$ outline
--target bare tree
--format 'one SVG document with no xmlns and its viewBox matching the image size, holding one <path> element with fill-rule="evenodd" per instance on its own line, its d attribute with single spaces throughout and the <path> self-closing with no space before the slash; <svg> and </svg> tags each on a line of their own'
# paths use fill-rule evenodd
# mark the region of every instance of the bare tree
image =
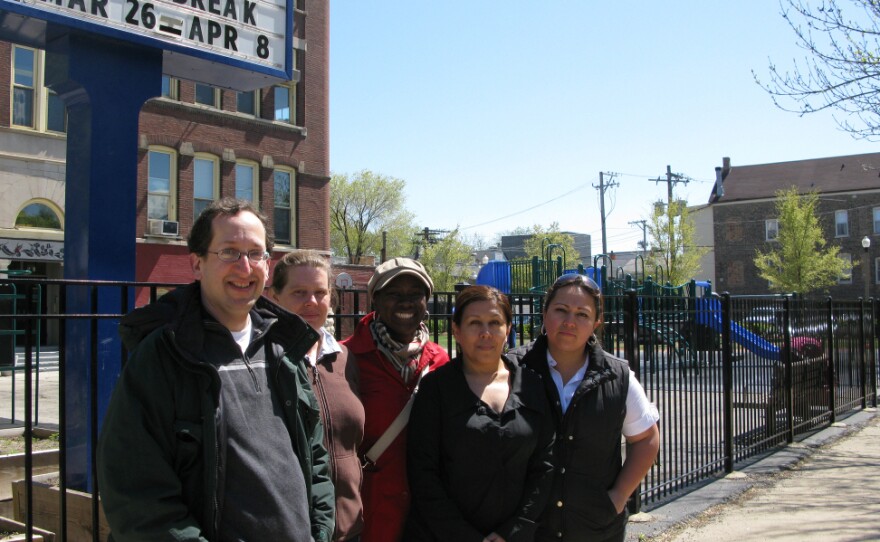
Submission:
<svg viewBox="0 0 880 542">
<path fill-rule="evenodd" d="M 846 14 L 837 0 L 820 0 L 814 8 L 808 0 L 780 0 L 781 14 L 796 35 L 796 43 L 808 53 L 801 61 L 794 60 L 791 69 L 781 69 L 771 60 L 769 66 L 769 81 L 763 82 L 753 70 L 755 81 L 770 94 L 776 106 L 781 109 L 802 115 L 827 110 L 845 114 L 833 117 L 840 127 L 858 139 L 876 140 L 880 135 L 880 23 L 880 2 L 873 0 L 844 0 L 848 4 Z"/>
</svg>

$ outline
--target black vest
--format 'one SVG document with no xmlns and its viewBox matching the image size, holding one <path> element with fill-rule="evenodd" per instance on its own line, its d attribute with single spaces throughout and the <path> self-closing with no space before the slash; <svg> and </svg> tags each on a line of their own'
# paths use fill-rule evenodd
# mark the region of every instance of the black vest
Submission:
<svg viewBox="0 0 880 542">
<path fill-rule="evenodd" d="M 542 517 L 537 539 L 571 542 L 622 540 L 628 512 L 618 514 L 607 494 L 622 467 L 622 428 L 626 413 L 626 401 L 629 383 L 629 367 L 626 361 L 604 352 L 598 343 L 588 344 L 589 364 L 585 376 L 563 416 L 559 394 L 548 369 L 546 337 L 542 335 L 535 342 L 510 352 L 523 364 L 532 368 L 542 377 L 547 395 L 553 408 L 557 431 L 555 452 L 556 471 L 550 501 Z"/>
</svg>

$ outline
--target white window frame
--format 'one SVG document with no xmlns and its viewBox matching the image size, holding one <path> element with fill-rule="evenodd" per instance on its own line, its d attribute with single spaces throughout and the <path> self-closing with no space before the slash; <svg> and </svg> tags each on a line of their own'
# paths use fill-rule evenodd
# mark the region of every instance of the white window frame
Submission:
<svg viewBox="0 0 880 542">
<path fill-rule="evenodd" d="M 146 157 L 147 161 L 147 216 L 148 220 L 161 219 L 174 221 L 177 220 L 177 185 L 178 173 L 177 168 L 178 158 L 176 149 L 164 146 L 150 146 L 148 148 Z M 169 189 L 168 194 L 150 192 L 150 181 L 151 173 L 150 169 L 151 153 L 160 153 L 169 155 Z M 150 216 L 150 196 L 164 197 L 168 197 L 168 216 L 164 218 Z"/>
<path fill-rule="evenodd" d="M 249 160 L 237 160 L 235 164 L 234 173 L 235 198 L 247 199 L 240 196 L 239 175 L 240 168 L 249 168 L 252 172 L 251 193 L 252 197 L 251 202 L 258 208 L 260 207 L 259 203 L 260 199 L 259 188 L 259 163 Z"/>
<path fill-rule="evenodd" d="M 219 198 L 220 182 L 220 168 L 221 166 L 219 157 L 208 153 L 196 152 L 193 158 L 193 220 L 195 220 L 201 212 L 197 212 L 198 202 L 203 202 L 207 205 Z M 212 193 L 210 199 L 200 198 L 196 197 L 196 183 L 198 180 L 197 175 L 196 164 L 203 161 L 212 163 Z"/>
<path fill-rule="evenodd" d="M 64 105 L 53 91 L 45 86 L 45 51 L 38 49 L 13 44 L 10 50 L 10 94 L 9 98 L 10 116 L 9 121 L 12 128 L 59 134 L 67 134 L 67 114 L 66 107 L 64 111 L 63 130 L 57 130 L 49 129 L 49 115 L 50 99 L 58 100 L 59 105 L 64 109 Z M 20 85 L 15 82 L 16 65 L 15 58 L 18 49 L 32 52 L 33 56 L 32 77 L 31 86 Z M 30 124 L 15 124 L 15 89 L 27 89 L 32 94 L 31 115 Z"/>
<path fill-rule="evenodd" d="M 297 96 L 295 83 L 291 82 L 283 85 L 276 85 L 273 89 L 273 101 L 274 105 L 273 118 L 276 122 L 281 122 L 294 125 L 297 125 L 296 110 L 296 100 Z M 286 106 L 281 109 L 286 109 L 288 116 L 279 115 L 278 91 L 282 89 L 286 90 L 288 95 Z"/>
<path fill-rule="evenodd" d="M 276 237 L 276 241 L 282 244 L 295 247 L 297 238 L 297 216 L 295 204 L 296 200 L 296 170 L 286 167 L 276 167 L 273 172 L 273 195 L 274 193 L 275 174 L 280 173 L 289 175 L 289 200 L 286 207 L 280 207 L 288 211 L 288 228 L 290 232 L 290 239 L 286 241 L 277 239 L 277 228 L 275 231 Z M 277 217 L 278 202 L 273 197 L 273 230 L 277 225 Z"/>
<path fill-rule="evenodd" d="M 34 229 L 54 231 L 64 231 L 64 214 L 61 208 L 52 201 L 44 198 L 35 198 L 25 202 L 15 213 L 15 229 Z M 19 224 L 18 219 L 22 212 L 28 207 L 35 204 L 38 204 L 44 206 L 54 213 L 60 224 L 60 228 L 41 228 L 34 226 Z"/>
<path fill-rule="evenodd" d="M 838 284 L 853 284 L 853 278 L 852 255 L 849 253 L 838 253 L 838 257 L 848 262 L 848 269 L 845 269 L 843 274 L 838 280 Z"/>
<path fill-rule="evenodd" d="M 777 241 L 779 232 L 779 223 L 778 219 L 765 219 L 765 241 Z"/>
<path fill-rule="evenodd" d="M 198 105 L 220 109 L 221 107 L 221 90 L 215 86 L 196 82 L 194 87 L 193 102 Z M 213 103 L 209 104 L 198 101 L 198 93 L 199 87 L 211 88 L 213 95 Z"/>
<path fill-rule="evenodd" d="M 167 80 L 169 90 L 166 95 L 163 91 L 162 97 L 173 100 L 179 100 L 179 91 L 180 83 L 179 79 L 168 75 L 163 74 L 162 79 L 163 88 Z"/>
<path fill-rule="evenodd" d="M 236 111 L 245 115 L 259 117 L 260 115 L 260 92 L 257 90 L 252 91 L 242 92 L 243 91 L 236 92 Z M 254 112 L 241 111 L 239 108 L 239 100 L 242 94 L 250 94 L 253 100 L 254 108 Z"/>
<path fill-rule="evenodd" d="M 848 210 L 837 210 L 834 215 L 835 219 L 835 237 L 838 238 L 849 237 Z"/>
</svg>

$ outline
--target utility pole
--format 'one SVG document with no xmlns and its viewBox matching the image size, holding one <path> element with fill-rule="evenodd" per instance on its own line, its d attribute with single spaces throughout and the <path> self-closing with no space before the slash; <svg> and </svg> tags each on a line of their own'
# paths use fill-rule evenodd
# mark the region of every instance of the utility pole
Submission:
<svg viewBox="0 0 880 542">
<path fill-rule="evenodd" d="M 646 259 L 647 239 L 646 240 L 647 224 L 647 220 L 638 220 L 636 221 L 630 221 L 628 224 L 638 226 L 642 231 L 643 235 L 643 239 L 641 243 L 643 259 Z"/>
<path fill-rule="evenodd" d="M 678 183 L 682 183 L 687 184 L 691 179 L 681 174 L 673 174 L 671 171 L 671 166 L 667 165 L 666 170 L 667 198 L 668 234 L 669 271 L 674 268 L 675 254 L 678 248 L 675 244 L 674 233 L 674 218 L 671 211 L 671 204 L 673 200 L 673 186 Z M 655 182 L 662 182 L 661 178 L 658 177 Z"/>
<path fill-rule="evenodd" d="M 619 183 L 613 181 L 614 177 L 617 173 L 608 172 L 609 178 L 608 184 L 604 184 L 604 175 L 607 173 L 599 172 L 600 180 L 598 186 L 594 185 L 592 186 L 600 191 L 600 209 L 601 223 L 602 245 L 602 254 L 607 254 L 606 218 L 604 200 L 605 190 L 614 187 L 619 186 Z"/>
</svg>

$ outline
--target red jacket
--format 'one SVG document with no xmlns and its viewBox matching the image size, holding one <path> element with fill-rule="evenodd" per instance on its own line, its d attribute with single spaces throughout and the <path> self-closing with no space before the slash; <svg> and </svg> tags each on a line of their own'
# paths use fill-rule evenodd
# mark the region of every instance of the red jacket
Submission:
<svg viewBox="0 0 880 542">
<path fill-rule="evenodd" d="M 366 414 L 364 436 L 360 450 L 361 455 L 367 452 L 391 424 L 403 408 L 412 393 L 412 386 L 405 384 L 399 373 L 376 347 L 368 325 L 375 318 L 375 313 L 368 313 L 358 324 L 352 336 L 342 342 L 356 361 L 360 371 L 360 394 Z M 376 464 L 365 468 L 361 493 L 363 504 L 365 526 L 361 534 L 361 542 L 396 542 L 401 540 L 403 528 L 409 511 L 410 496 L 406 472 L 406 430 L 403 430 L 381 456 Z M 450 360 L 447 352 L 436 343 L 428 342 L 423 350 L 416 373 L 420 373 L 426 364 L 433 370 Z"/>
</svg>

